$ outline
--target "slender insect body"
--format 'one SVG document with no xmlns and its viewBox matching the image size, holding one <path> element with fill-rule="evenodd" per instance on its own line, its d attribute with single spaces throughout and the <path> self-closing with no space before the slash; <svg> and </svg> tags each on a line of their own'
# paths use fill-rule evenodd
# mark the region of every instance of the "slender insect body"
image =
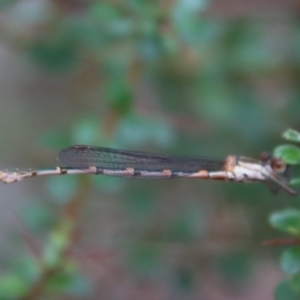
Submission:
<svg viewBox="0 0 300 300">
<path fill-rule="evenodd" d="M 73 146 L 62 150 L 59 154 L 58 159 L 64 166 L 40 170 L 31 170 L 21 171 L 17 169 L 13 171 L 0 171 L 0 181 L 7 183 L 18 182 L 25 178 L 38 176 L 89 174 L 114 176 L 135 178 L 162 179 L 183 177 L 231 181 L 244 182 L 251 182 L 260 181 L 282 189 L 289 194 L 294 195 L 298 195 L 297 191 L 293 189 L 288 185 L 287 178 L 287 172 L 288 168 L 283 160 L 269 155 L 265 154 L 258 160 L 246 157 L 234 156 L 228 156 L 224 161 L 201 157 L 170 156 L 133 151 L 126 151 L 100 147 L 79 145 L 81 146 Z"/>
</svg>

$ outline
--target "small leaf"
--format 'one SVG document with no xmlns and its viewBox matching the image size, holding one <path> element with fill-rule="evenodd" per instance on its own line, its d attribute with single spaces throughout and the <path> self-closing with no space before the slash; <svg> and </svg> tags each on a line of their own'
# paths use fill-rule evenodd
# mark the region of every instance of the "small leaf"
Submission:
<svg viewBox="0 0 300 300">
<path fill-rule="evenodd" d="M 52 232 L 49 238 L 49 242 L 45 248 L 44 249 L 43 257 L 44 263 L 48 266 L 53 267 L 58 265 L 62 262 L 64 258 L 62 254 L 63 254 L 65 250 L 68 246 L 70 242 L 70 233 L 73 227 L 71 222 L 67 220 L 66 220 L 60 224 L 55 231 Z"/>
<path fill-rule="evenodd" d="M 284 280 L 276 287 L 275 294 L 275 300 L 287 300 L 285 299 L 294 300 L 298 300 L 299 298 L 299 294 L 296 293 L 293 289 L 289 280 Z"/>
<path fill-rule="evenodd" d="M 281 145 L 274 150 L 274 156 L 279 157 L 283 159 L 289 164 L 299 164 L 300 162 L 300 148 L 296 146 L 292 145 Z"/>
<path fill-rule="evenodd" d="M 20 297 L 25 293 L 28 288 L 28 287 L 27 283 L 23 280 L 13 275 L 7 275 L 0 278 L 0 295 L 1 299 L 15 299 Z"/>
<path fill-rule="evenodd" d="M 285 251 L 282 255 L 280 265 L 281 263 L 281 268 L 288 274 L 293 275 L 297 274 L 300 270 L 300 247 L 294 247 Z"/>
<path fill-rule="evenodd" d="M 285 131 L 282 136 L 286 139 L 294 142 L 300 142 L 300 132 L 297 131 L 292 129 L 289 129 Z"/>
<path fill-rule="evenodd" d="M 298 275 L 294 275 L 291 279 L 290 282 L 293 289 L 300 295 L 300 274 L 296 274 Z"/>
<path fill-rule="evenodd" d="M 290 183 L 290 185 L 294 185 L 292 186 L 296 185 L 300 185 L 300 178 L 299 177 L 297 178 L 293 178 Z"/>
<path fill-rule="evenodd" d="M 269 220 L 270 223 L 273 227 L 278 229 L 292 234 L 298 236 L 300 235 L 300 211 L 295 209 L 288 209 L 283 211 L 275 213 L 272 214 Z"/>
</svg>

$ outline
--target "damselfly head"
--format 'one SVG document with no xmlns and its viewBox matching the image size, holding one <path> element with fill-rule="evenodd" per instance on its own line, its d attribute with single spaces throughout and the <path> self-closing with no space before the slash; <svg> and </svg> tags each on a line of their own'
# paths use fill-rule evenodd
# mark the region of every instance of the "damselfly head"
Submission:
<svg viewBox="0 0 300 300">
<path fill-rule="evenodd" d="M 271 158 L 270 162 L 271 168 L 272 168 L 274 172 L 281 174 L 285 172 L 287 168 L 287 164 L 286 163 L 283 159 L 279 158 Z"/>
<path fill-rule="evenodd" d="M 270 153 L 266 152 L 264 152 L 260 154 L 260 160 L 265 164 L 270 165 L 271 169 L 276 173 L 278 174 L 282 174 L 287 170 L 287 166 L 286 162 L 282 159 L 273 157 Z"/>
<path fill-rule="evenodd" d="M 287 164 L 283 159 L 274 157 L 270 154 L 264 151 L 260 156 L 261 163 L 265 168 L 265 173 L 268 183 L 268 184 L 273 192 L 278 190 L 278 187 L 282 189 L 286 192 L 291 195 L 298 195 L 298 191 L 289 186 L 290 181 L 292 176 L 293 170 L 292 166 Z"/>
</svg>

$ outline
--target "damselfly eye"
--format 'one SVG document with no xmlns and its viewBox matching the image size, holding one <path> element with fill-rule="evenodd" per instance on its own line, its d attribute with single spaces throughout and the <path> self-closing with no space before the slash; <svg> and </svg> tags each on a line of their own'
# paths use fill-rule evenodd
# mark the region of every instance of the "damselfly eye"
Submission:
<svg viewBox="0 0 300 300">
<path fill-rule="evenodd" d="M 281 160 L 283 159 L 278 158 L 274 158 L 273 160 L 272 158 L 271 165 L 272 169 L 277 173 L 283 173 L 286 169 L 286 165 L 285 161 Z"/>
</svg>

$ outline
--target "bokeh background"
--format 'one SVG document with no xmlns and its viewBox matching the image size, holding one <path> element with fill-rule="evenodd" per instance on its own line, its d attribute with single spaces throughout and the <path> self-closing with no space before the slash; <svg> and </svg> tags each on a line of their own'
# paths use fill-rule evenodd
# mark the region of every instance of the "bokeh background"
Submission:
<svg viewBox="0 0 300 300">
<path fill-rule="evenodd" d="M 81 0 L 16 0 L 0 2 L 0 124 L 1 168 L 47 167 L 57 165 L 55 158 L 60 149 L 75 144 L 88 144 L 125 149 L 193 155 L 205 155 L 220 158 L 235 154 L 257 157 L 261 151 L 271 151 L 282 142 L 281 134 L 287 127 L 299 128 L 300 94 L 300 6 L 299 1 L 172 0 L 85 1 Z M 185 179 L 175 180 L 135 180 L 94 176 L 67 176 L 29 179 L 16 184 L 1 186 L 0 207 L 0 299 L 147 299 L 156 300 L 179 299 L 229 300 L 272 299 L 276 286 L 284 277 L 278 265 L 279 249 L 262 246 L 262 241 L 279 236 L 268 224 L 269 213 L 288 206 L 298 207 L 297 200 L 282 193 L 273 196 L 265 185 L 249 185 Z"/>
</svg>

